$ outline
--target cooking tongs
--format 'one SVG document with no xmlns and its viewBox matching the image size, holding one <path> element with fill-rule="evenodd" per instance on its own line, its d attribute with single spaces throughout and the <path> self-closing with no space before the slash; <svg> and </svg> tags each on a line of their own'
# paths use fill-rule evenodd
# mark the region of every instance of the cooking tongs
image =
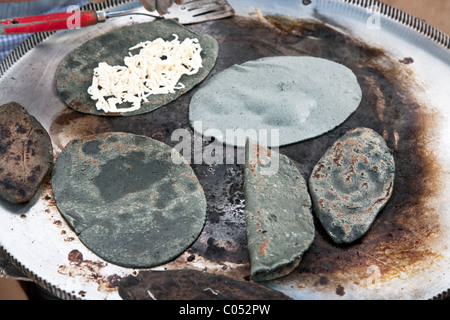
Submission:
<svg viewBox="0 0 450 320">
<path fill-rule="evenodd" d="M 119 17 L 130 15 L 144 15 L 155 19 L 174 18 L 178 20 L 180 24 L 186 24 L 202 22 L 217 19 L 223 18 L 234 15 L 234 11 L 226 0 L 187 0 L 181 5 L 175 5 L 171 7 L 169 13 L 163 16 L 155 15 L 149 12 L 142 7 L 135 10 L 110 12 L 89 10 L 87 11 L 81 11 L 65 12 L 50 14 L 23 17 L 1 20 L 0 23 L 0 35 L 7 35 L 27 33 L 32 33 L 80 28 L 94 25 L 105 21 L 110 18 Z"/>
</svg>

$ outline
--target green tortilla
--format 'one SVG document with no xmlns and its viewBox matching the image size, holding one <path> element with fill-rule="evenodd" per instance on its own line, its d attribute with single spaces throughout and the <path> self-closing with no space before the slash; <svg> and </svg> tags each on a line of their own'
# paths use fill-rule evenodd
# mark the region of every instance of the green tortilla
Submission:
<svg viewBox="0 0 450 320">
<path fill-rule="evenodd" d="M 172 154 L 179 160 L 181 155 L 165 144 L 144 136 L 121 133 L 108 133 L 86 137 L 72 141 L 62 152 L 57 160 L 52 173 L 52 185 L 57 206 L 61 214 L 72 227 L 84 244 L 100 257 L 114 264 L 126 267 L 141 268 L 153 267 L 171 261 L 186 250 L 198 237 L 202 230 L 206 219 L 206 202 L 203 190 L 190 166 L 184 161 L 180 164 L 175 164 L 172 160 Z"/>
<path fill-rule="evenodd" d="M 349 131 L 332 145 L 325 153 L 313 169 L 309 179 L 309 187 L 315 213 L 332 240 L 339 244 L 350 244 L 363 237 L 370 229 L 379 214 L 389 201 L 394 191 L 395 173 L 395 160 L 393 152 L 380 134 L 369 128 L 359 127 Z"/>
<path fill-rule="evenodd" d="M 206 78 L 213 68 L 216 62 L 219 50 L 217 40 L 207 35 L 201 35 L 186 28 L 175 21 L 165 19 L 125 27 L 110 32 L 88 41 L 69 54 L 61 63 L 56 74 L 56 88 L 61 99 L 70 107 L 79 112 L 103 116 L 129 116 L 151 112 L 173 101 L 191 89 Z M 166 95 L 161 94 L 148 96 L 149 102 L 142 105 L 140 109 L 132 112 L 118 113 L 106 113 L 95 108 L 96 101 L 91 98 L 87 91 L 91 85 L 95 67 L 101 62 L 106 62 L 110 65 L 124 65 L 123 59 L 130 54 L 128 49 L 144 41 L 152 41 L 158 38 L 173 40 L 175 33 L 181 42 L 187 38 L 197 38 L 201 46 L 203 65 L 196 75 L 183 75 L 179 81 L 184 84 L 185 88 Z M 126 103 L 118 107 L 127 108 L 131 107 L 131 103 Z"/>
<path fill-rule="evenodd" d="M 279 139 L 268 140 L 264 145 L 271 147 L 289 145 L 322 135 L 340 125 L 358 108 L 362 98 L 362 91 L 355 75 L 349 68 L 341 64 L 321 58 L 284 56 L 264 58 L 233 66 L 216 75 L 204 83 L 191 99 L 190 108 L 190 121 L 193 128 L 198 134 L 211 135 L 217 140 L 231 146 L 245 147 L 246 137 L 253 138 L 252 133 L 267 130 L 268 134 L 273 130 L 279 130 Z"/>
<path fill-rule="evenodd" d="M 251 278 L 256 281 L 266 281 L 285 276 L 291 272 L 298 266 L 305 251 L 309 249 L 315 237 L 315 231 L 310 198 L 306 183 L 292 160 L 285 156 L 261 146 L 255 142 L 248 140 L 246 147 L 245 184 L 244 190 L 245 194 L 245 212 L 248 246 L 251 264 Z"/>
</svg>

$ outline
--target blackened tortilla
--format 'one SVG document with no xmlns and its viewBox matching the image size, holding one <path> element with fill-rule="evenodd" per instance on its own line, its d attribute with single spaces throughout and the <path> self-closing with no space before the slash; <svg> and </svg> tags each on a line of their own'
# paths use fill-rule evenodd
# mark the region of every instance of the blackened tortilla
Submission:
<svg viewBox="0 0 450 320">
<path fill-rule="evenodd" d="M 70 107 L 78 112 L 103 116 L 129 116 L 151 112 L 175 100 L 206 78 L 213 68 L 216 62 L 219 50 L 217 40 L 207 35 L 201 35 L 190 30 L 172 20 L 156 20 L 151 22 L 124 27 L 110 32 L 88 41 L 69 54 L 61 63 L 56 74 L 56 88 L 61 99 Z M 204 64 L 196 75 L 183 75 L 179 81 L 184 84 L 185 88 L 166 95 L 152 95 L 148 97 L 149 102 L 142 105 L 140 109 L 132 112 L 118 113 L 106 113 L 102 110 L 98 111 L 95 105 L 96 103 L 87 92 L 92 83 L 92 78 L 94 74 L 94 70 L 100 62 L 106 62 L 111 65 L 124 65 L 123 59 L 130 54 L 128 49 L 144 41 L 152 41 L 160 37 L 166 41 L 174 39 L 175 33 L 181 42 L 187 38 L 197 38 L 202 48 L 201 56 Z M 125 103 L 118 108 L 131 108 L 131 103 Z"/>
<path fill-rule="evenodd" d="M 53 163 L 53 149 L 51 139 L 48 133 L 38 120 L 28 113 L 26 109 L 16 102 L 11 102 L 4 105 L 0 106 L 0 198 L 14 204 L 24 203 L 30 201 L 36 194 L 43 180 L 49 172 Z"/>
<path fill-rule="evenodd" d="M 74 230 L 85 245 L 100 257 L 114 264 L 126 267 L 141 268 L 153 267 L 170 261 L 185 251 L 197 238 L 202 231 L 206 216 L 206 202 L 203 190 L 190 166 L 185 162 L 176 165 L 172 160 L 172 148 L 156 140 L 143 136 L 121 133 L 107 133 L 74 140 L 63 150 L 55 164 L 52 174 L 53 191 L 58 209 Z M 178 153 L 174 152 L 175 157 L 181 157 Z"/>
</svg>

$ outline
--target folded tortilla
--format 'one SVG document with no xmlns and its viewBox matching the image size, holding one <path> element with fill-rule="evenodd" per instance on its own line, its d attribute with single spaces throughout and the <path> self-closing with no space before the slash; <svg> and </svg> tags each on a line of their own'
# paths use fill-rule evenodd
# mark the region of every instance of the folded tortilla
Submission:
<svg viewBox="0 0 450 320">
<path fill-rule="evenodd" d="M 286 275 L 293 271 L 299 264 L 304 253 L 313 242 L 315 234 L 314 223 L 311 208 L 311 200 L 307 190 L 307 184 L 292 160 L 285 156 L 259 145 L 255 142 L 248 140 L 246 147 L 245 182 L 245 212 L 248 246 L 251 263 L 251 278 L 256 281 L 266 281 L 275 279 Z"/>
</svg>

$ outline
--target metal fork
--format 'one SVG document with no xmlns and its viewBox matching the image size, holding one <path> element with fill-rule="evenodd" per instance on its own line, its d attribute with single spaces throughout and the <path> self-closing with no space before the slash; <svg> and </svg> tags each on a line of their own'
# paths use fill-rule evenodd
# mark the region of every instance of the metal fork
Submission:
<svg viewBox="0 0 450 320">
<path fill-rule="evenodd" d="M 186 0 L 183 4 L 170 7 L 168 13 L 163 16 L 156 16 L 152 13 L 149 13 L 145 8 L 141 7 L 137 9 L 125 11 L 99 12 L 99 21 L 104 21 L 109 18 L 131 15 L 143 15 L 152 17 L 158 19 L 177 19 L 182 24 L 190 24 L 219 19 L 234 15 L 234 9 L 230 6 L 226 0 Z"/>
<path fill-rule="evenodd" d="M 178 19 L 179 23 L 184 24 L 190 24 L 197 23 L 229 17 L 234 15 L 234 9 L 230 6 L 226 0 L 185 0 L 184 4 L 179 5 L 175 5 L 170 8 L 168 13 L 164 15 L 165 18 L 174 19 Z"/>
</svg>

